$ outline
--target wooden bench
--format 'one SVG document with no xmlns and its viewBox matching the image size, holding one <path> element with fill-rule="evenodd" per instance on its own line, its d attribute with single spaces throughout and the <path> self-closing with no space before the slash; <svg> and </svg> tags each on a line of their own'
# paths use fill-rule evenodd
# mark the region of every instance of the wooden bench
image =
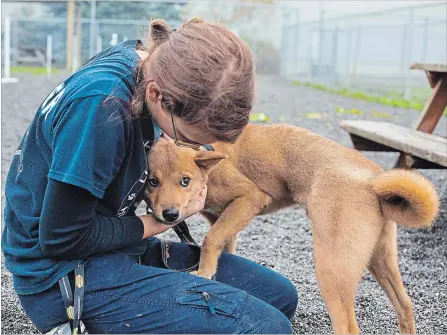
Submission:
<svg viewBox="0 0 447 335">
<path fill-rule="evenodd" d="M 340 126 L 349 132 L 354 145 L 357 150 L 372 151 L 402 152 L 408 154 L 406 164 L 414 168 L 447 168 L 447 139 L 442 137 L 390 123 L 386 122 L 367 121 L 359 120 L 353 120 L 349 121 L 342 121 Z"/>
<path fill-rule="evenodd" d="M 17 53 L 20 53 L 16 56 L 15 60 L 18 65 L 32 66 L 45 67 L 46 65 L 46 51 L 38 46 L 21 46 Z"/>
<path fill-rule="evenodd" d="M 401 154 L 394 167 L 405 168 L 440 168 L 444 169 L 447 168 L 447 140 L 442 137 L 431 134 L 440 120 L 447 105 L 447 65 L 439 64 L 418 64 L 411 65 L 410 69 L 417 69 L 424 70 L 432 90 L 432 95 L 426 104 L 414 129 L 408 128 L 385 122 L 367 121 L 342 121 L 339 125 L 349 133 L 356 149 L 366 151 L 399 151 Z"/>
</svg>

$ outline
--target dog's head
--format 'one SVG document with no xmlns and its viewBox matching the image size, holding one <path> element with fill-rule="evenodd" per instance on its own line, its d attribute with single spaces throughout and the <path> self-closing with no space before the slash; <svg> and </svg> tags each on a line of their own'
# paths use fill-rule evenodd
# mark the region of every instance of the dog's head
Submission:
<svg viewBox="0 0 447 335">
<path fill-rule="evenodd" d="M 191 200 L 196 198 L 207 182 L 209 172 L 223 159 L 228 157 L 220 152 L 206 151 L 198 151 L 185 147 L 178 147 L 172 140 L 161 137 L 152 147 L 148 156 L 148 162 L 149 174 L 145 190 L 145 201 L 152 210 L 156 220 L 164 224 L 171 225 L 177 224 L 184 216 L 185 210 Z"/>
</svg>

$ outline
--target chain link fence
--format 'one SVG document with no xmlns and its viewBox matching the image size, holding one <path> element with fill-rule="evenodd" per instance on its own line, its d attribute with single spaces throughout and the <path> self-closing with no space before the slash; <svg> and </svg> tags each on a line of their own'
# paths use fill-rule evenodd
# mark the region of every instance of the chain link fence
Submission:
<svg viewBox="0 0 447 335">
<path fill-rule="evenodd" d="M 424 5 L 371 13 L 329 18 L 328 13 L 321 11 L 319 20 L 312 22 L 301 22 L 298 18 L 291 24 L 285 23 L 283 27 L 281 74 L 291 79 L 350 89 L 355 89 L 377 93 L 384 93 L 401 95 L 408 99 L 426 85 L 423 73 L 409 70 L 410 65 L 417 62 L 436 63 L 447 63 L 447 2 Z"/>
<path fill-rule="evenodd" d="M 119 41 L 135 37 L 146 39 L 147 25 L 150 17 L 163 17 L 175 28 L 187 17 L 201 16 L 210 21 L 220 22 L 243 38 L 250 46 L 256 58 L 258 73 L 278 75 L 288 79 L 383 94 L 394 94 L 408 97 L 416 95 L 426 85 L 423 73 L 408 70 L 409 66 L 414 62 L 447 63 L 447 3 L 440 3 L 346 16 L 335 16 L 329 12 L 321 11 L 319 20 L 306 22 L 296 7 L 291 6 L 291 2 L 253 1 L 162 1 L 145 6 L 142 2 L 126 2 L 123 8 L 129 18 L 123 18 L 123 12 L 115 12 L 100 6 L 117 6 L 122 3 L 112 3 L 104 1 L 84 1 L 76 3 L 76 13 L 73 24 L 72 47 L 68 47 L 66 4 L 62 4 L 57 16 L 46 3 L 37 4 L 34 11 L 20 9 L 20 2 L 8 3 L 9 7 L 16 6 L 17 10 L 8 15 L 11 21 L 11 66 L 20 66 L 31 60 L 24 55 L 25 50 L 41 50 L 41 54 L 45 54 L 47 35 L 52 35 L 53 63 L 55 67 L 78 67 L 87 61 L 93 54 Z M 169 18 L 162 15 L 169 10 Z"/>
</svg>

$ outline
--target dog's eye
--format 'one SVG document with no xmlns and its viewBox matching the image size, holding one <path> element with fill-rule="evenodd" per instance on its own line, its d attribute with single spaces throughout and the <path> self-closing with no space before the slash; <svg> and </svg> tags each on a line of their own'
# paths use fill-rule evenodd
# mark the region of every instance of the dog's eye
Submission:
<svg viewBox="0 0 447 335">
<path fill-rule="evenodd" d="M 190 183 L 190 178 L 188 177 L 183 177 L 180 183 L 182 187 L 187 187 Z"/>
<path fill-rule="evenodd" d="M 148 180 L 150 186 L 153 187 L 157 187 L 159 186 L 159 182 L 157 178 L 149 178 L 149 182 Z"/>
</svg>

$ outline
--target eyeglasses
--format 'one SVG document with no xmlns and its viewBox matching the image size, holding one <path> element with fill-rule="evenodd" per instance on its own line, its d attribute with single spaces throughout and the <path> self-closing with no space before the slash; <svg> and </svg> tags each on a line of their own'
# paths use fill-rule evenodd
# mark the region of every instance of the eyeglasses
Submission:
<svg viewBox="0 0 447 335">
<path fill-rule="evenodd" d="M 188 143 L 181 141 L 179 141 L 177 137 L 176 128 L 174 123 L 174 119 L 172 111 L 170 111 L 171 118 L 173 129 L 174 139 L 174 143 L 179 147 L 187 147 L 197 151 L 199 151 L 203 150 L 201 145 L 194 144 Z"/>
</svg>

